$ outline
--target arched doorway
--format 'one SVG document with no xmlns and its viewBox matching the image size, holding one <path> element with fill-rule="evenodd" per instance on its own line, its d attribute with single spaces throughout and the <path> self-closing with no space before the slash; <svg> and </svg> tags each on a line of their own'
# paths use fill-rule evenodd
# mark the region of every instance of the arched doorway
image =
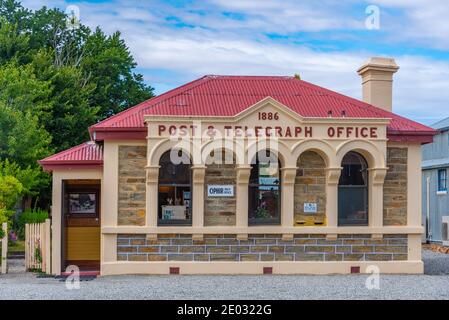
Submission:
<svg viewBox="0 0 449 320">
<path fill-rule="evenodd" d="M 368 165 L 366 159 L 360 154 L 351 150 L 342 158 L 342 170 L 339 181 L 338 192 L 338 226 L 368 226 Z"/>
<path fill-rule="evenodd" d="M 191 176 L 191 162 L 189 157 L 183 154 L 181 150 L 176 151 L 166 151 L 161 157 L 159 163 L 160 167 L 159 172 L 158 203 L 158 225 L 192 225 L 192 199 Z"/>
<path fill-rule="evenodd" d="M 281 198 L 281 187 L 280 164 L 278 157 L 272 152 L 268 150 L 262 150 L 257 153 L 253 162 L 249 182 L 249 200 L 248 207 L 249 211 L 248 215 L 249 219 L 248 221 L 249 225 L 275 225 L 280 224 Z"/>
</svg>

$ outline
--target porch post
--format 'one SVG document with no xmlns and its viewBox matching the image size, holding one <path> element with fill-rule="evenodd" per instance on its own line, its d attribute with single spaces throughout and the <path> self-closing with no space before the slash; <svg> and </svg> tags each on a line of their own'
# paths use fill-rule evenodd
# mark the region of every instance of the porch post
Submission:
<svg viewBox="0 0 449 320">
<path fill-rule="evenodd" d="M 383 186 L 385 177 L 387 172 L 387 168 L 371 168 L 373 169 L 368 169 L 369 173 L 369 180 L 368 178 L 369 186 L 369 226 L 374 227 L 383 227 Z"/>
<path fill-rule="evenodd" d="M 248 189 L 249 179 L 251 171 L 251 166 L 247 165 L 236 166 L 236 227 L 248 227 Z"/>
<path fill-rule="evenodd" d="M 154 166 L 146 166 L 146 226 L 156 227 L 158 222 L 158 185 L 159 171 L 160 165 Z"/>
<path fill-rule="evenodd" d="M 297 169 L 297 167 L 286 167 L 281 169 L 281 225 L 284 227 L 294 227 L 294 187 Z"/>
<path fill-rule="evenodd" d="M 206 166 L 200 165 L 193 165 L 192 168 L 192 182 L 193 186 L 192 195 L 192 226 L 197 227 L 204 227 L 204 180 L 205 176 Z"/>
<path fill-rule="evenodd" d="M 326 210 L 327 226 L 332 227 L 336 227 L 338 224 L 338 185 L 342 167 L 340 168 L 326 168 Z"/>
</svg>

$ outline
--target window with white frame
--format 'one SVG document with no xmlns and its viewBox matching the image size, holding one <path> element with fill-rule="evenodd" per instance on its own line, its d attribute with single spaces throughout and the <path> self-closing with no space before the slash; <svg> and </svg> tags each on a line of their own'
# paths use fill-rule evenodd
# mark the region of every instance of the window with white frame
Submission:
<svg viewBox="0 0 449 320">
<path fill-rule="evenodd" d="M 438 172 L 438 191 L 447 191 L 447 173 L 446 169 L 439 169 Z"/>
</svg>

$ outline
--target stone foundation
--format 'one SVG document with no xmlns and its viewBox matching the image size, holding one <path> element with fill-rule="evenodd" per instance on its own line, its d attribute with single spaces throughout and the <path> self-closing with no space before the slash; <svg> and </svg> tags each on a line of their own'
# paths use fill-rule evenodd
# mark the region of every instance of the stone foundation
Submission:
<svg viewBox="0 0 449 320">
<path fill-rule="evenodd" d="M 204 240 L 193 240 L 191 235 L 175 234 L 160 234 L 157 240 L 147 240 L 145 234 L 119 234 L 117 240 L 117 261 L 124 261 L 270 261 L 380 261 L 407 260 L 408 244 L 407 235 L 384 235 L 383 240 L 372 240 L 370 235 L 339 235 L 336 240 L 326 240 L 325 235 L 317 235 L 311 234 L 297 235 L 291 240 L 283 240 L 281 235 L 262 234 L 258 235 L 249 235 L 247 240 L 238 240 L 235 235 L 204 235 Z"/>
</svg>

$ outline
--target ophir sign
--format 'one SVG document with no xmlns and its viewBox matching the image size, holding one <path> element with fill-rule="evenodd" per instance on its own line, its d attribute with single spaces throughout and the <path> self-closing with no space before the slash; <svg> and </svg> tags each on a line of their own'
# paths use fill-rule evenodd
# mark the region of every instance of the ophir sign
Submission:
<svg viewBox="0 0 449 320">
<path fill-rule="evenodd" d="M 207 188 L 207 193 L 208 197 L 233 197 L 234 195 L 234 186 L 232 185 L 208 185 Z"/>
</svg>

